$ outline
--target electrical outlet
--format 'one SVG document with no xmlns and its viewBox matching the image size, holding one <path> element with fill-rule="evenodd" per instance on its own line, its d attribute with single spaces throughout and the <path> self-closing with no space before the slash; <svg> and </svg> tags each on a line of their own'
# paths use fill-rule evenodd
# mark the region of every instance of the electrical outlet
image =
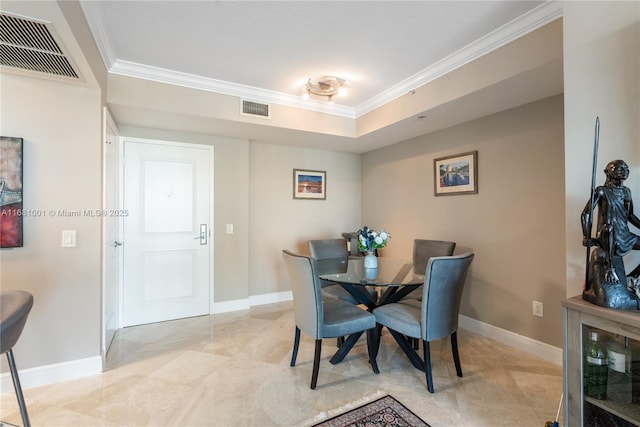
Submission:
<svg viewBox="0 0 640 427">
<path fill-rule="evenodd" d="M 533 310 L 533 315 L 539 317 L 543 317 L 543 303 L 539 301 L 534 301 L 532 302 Z"/>
</svg>

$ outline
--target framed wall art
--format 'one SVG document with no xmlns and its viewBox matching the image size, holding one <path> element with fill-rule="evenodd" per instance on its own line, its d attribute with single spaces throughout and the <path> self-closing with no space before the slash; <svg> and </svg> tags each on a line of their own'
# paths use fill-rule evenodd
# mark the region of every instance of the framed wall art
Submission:
<svg viewBox="0 0 640 427">
<path fill-rule="evenodd" d="M 453 195 L 474 194 L 478 193 L 477 155 L 477 151 L 470 152 L 434 159 L 434 196 Z"/>
<path fill-rule="evenodd" d="M 14 248 L 23 246 L 23 139 L 12 137 L 0 137 L 0 248 Z"/>
<path fill-rule="evenodd" d="M 305 199 L 326 200 L 326 171 L 321 171 L 313 170 L 293 169 L 293 199 Z"/>
</svg>

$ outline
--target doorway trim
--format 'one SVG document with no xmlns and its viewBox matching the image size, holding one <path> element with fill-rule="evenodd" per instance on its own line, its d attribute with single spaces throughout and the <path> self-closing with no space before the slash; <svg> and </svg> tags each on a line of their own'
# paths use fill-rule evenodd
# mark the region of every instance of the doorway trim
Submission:
<svg viewBox="0 0 640 427">
<path fill-rule="evenodd" d="M 104 246 L 109 238 L 106 217 L 102 216 L 101 225 L 101 325 L 100 354 L 103 372 L 105 369 L 107 356 L 112 340 L 120 326 L 120 315 L 119 311 L 121 307 L 119 291 L 121 286 L 122 260 L 122 250 L 117 250 L 115 258 L 116 282 L 114 290 L 108 289 L 107 279 L 112 272 L 107 272 L 107 254 Z M 119 210 L 122 205 L 122 172 L 121 168 L 122 164 L 121 156 L 122 152 L 122 146 L 118 128 L 108 108 L 103 106 L 103 134 L 101 139 L 102 149 L 102 205 L 103 211 L 114 210 Z M 108 206 L 107 194 L 109 190 L 107 186 L 112 182 L 108 176 L 109 170 L 107 151 L 107 145 L 115 148 L 115 155 L 113 159 L 115 172 L 116 186 L 109 191 L 115 191 L 115 206 Z M 114 302 L 116 312 L 114 316 L 114 330 L 112 334 L 109 329 L 110 323 L 107 317 L 107 294 L 111 291 L 119 292 Z M 113 236 L 114 244 L 121 242 L 122 218 L 118 217 L 115 236 Z M 109 140 L 110 136 L 114 140 Z"/>
</svg>

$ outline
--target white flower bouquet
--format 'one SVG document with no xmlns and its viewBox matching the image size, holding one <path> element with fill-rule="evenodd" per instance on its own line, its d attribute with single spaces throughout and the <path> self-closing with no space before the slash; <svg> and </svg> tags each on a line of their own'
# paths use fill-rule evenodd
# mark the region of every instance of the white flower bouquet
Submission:
<svg viewBox="0 0 640 427">
<path fill-rule="evenodd" d="M 365 226 L 362 229 L 358 230 L 358 247 L 360 251 L 365 252 L 372 252 L 376 249 L 380 249 L 384 248 L 387 244 L 389 238 L 391 237 L 389 233 L 382 229 L 380 231 L 376 231 Z"/>
</svg>

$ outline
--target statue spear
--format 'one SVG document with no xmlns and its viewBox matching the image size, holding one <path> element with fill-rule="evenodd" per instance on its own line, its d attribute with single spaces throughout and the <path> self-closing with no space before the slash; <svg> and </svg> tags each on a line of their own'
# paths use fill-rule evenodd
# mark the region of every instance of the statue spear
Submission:
<svg viewBox="0 0 640 427">
<path fill-rule="evenodd" d="M 591 191 L 589 213 L 587 221 L 586 228 L 589 234 L 586 247 L 586 260 L 585 283 L 585 289 L 589 289 L 589 265 L 591 246 L 590 242 L 591 240 L 591 235 L 593 220 L 594 208 L 593 204 L 594 202 L 595 184 L 597 168 L 597 159 L 599 139 L 599 130 L 600 126 L 599 117 L 596 117 L 593 157 L 591 184 Z"/>
</svg>

